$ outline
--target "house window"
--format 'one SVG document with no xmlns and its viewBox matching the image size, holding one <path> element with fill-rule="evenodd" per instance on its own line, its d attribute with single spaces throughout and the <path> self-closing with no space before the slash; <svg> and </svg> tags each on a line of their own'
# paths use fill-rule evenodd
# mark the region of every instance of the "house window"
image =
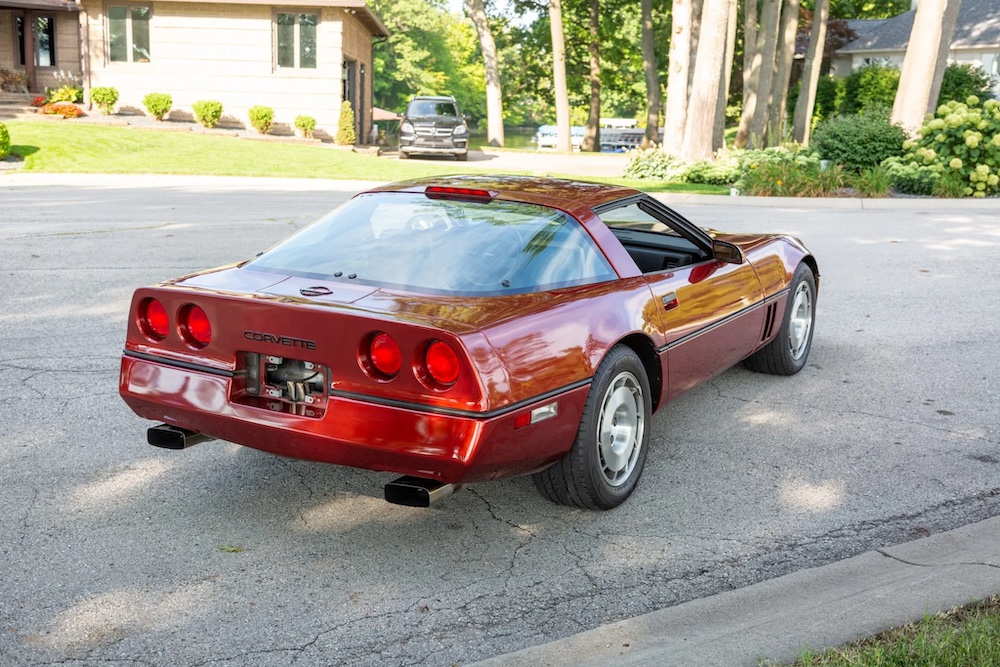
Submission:
<svg viewBox="0 0 1000 667">
<path fill-rule="evenodd" d="M 35 28 L 32 38 L 34 49 L 34 65 L 38 67 L 52 67 L 56 66 L 55 51 L 56 47 L 55 36 L 55 16 L 35 16 L 34 21 Z M 16 27 L 19 64 L 22 68 L 26 64 L 25 55 L 25 16 L 17 16 L 15 21 Z"/>
<path fill-rule="evenodd" d="M 138 5 L 108 5 L 107 12 L 108 57 L 111 62 L 150 62 L 150 35 L 149 22 L 151 15 L 151 7 Z"/>
<path fill-rule="evenodd" d="M 278 12 L 275 19 L 276 63 L 277 68 L 317 68 L 317 28 L 319 20 L 319 15 L 314 13 L 286 13 Z"/>
</svg>

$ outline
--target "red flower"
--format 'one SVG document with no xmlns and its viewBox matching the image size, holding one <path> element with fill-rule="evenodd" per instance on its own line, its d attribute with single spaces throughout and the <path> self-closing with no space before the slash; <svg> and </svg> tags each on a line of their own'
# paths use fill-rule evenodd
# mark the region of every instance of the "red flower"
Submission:
<svg viewBox="0 0 1000 667">
<path fill-rule="evenodd" d="M 41 107 L 46 104 L 47 100 L 45 96 L 37 96 L 32 100 L 31 105 L 35 107 Z"/>
</svg>

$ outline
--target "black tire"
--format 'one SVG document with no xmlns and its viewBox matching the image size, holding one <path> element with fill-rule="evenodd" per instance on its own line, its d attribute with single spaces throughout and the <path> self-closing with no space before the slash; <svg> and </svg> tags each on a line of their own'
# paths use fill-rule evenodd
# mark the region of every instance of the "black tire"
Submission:
<svg viewBox="0 0 1000 667">
<path fill-rule="evenodd" d="M 409 159 L 409 155 L 401 150 L 399 150 L 398 153 L 398 159 L 400 160 L 404 160 Z"/>
<path fill-rule="evenodd" d="M 463 162 L 468 161 L 468 152 L 464 153 L 456 154 L 456 157 L 457 161 L 461 161 Z"/>
<path fill-rule="evenodd" d="M 601 362 L 595 374 L 582 415 L 576 441 L 565 457 L 548 468 L 533 475 L 534 482 L 541 494 L 556 503 L 588 509 L 605 510 L 618 506 L 631 495 L 642 472 L 648 449 L 651 396 L 647 375 L 641 360 L 633 350 L 622 344 L 611 350 Z M 605 432 L 603 443 L 600 434 L 602 427 Z"/>
<path fill-rule="evenodd" d="M 798 373 L 805 365 L 810 351 L 815 322 L 816 288 L 815 276 L 808 264 L 802 263 L 797 267 L 791 282 L 781 326 L 777 335 L 771 342 L 743 361 L 745 367 L 752 371 L 786 376 Z"/>
</svg>

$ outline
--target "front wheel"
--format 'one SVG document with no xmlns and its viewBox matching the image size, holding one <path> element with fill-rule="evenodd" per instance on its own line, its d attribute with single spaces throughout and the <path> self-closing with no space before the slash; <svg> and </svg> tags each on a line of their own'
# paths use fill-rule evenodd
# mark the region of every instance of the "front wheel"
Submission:
<svg viewBox="0 0 1000 667">
<path fill-rule="evenodd" d="M 786 308 L 778 334 L 772 341 L 745 360 L 744 364 L 749 370 L 779 375 L 792 375 L 800 371 L 805 365 L 811 346 L 815 317 L 816 289 L 815 277 L 810 267 L 803 262 L 797 268 L 792 279 Z"/>
<path fill-rule="evenodd" d="M 624 502 L 632 493 L 643 469 L 648 447 L 651 410 L 650 389 L 645 367 L 634 351 L 626 346 L 620 345 L 613 348 L 602 361 L 595 374 L 582 415 L 577 437 L 571 450 L 563 459 L 533 476 L 535 485 L 544 496 L 557 503 L 590 509 L 610 509 Z"/>
</svg>

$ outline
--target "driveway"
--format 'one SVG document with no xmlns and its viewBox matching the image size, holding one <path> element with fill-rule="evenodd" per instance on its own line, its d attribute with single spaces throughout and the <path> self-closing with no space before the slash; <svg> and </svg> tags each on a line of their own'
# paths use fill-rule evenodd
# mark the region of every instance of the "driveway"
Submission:
<svg viewBox="0 0 1000 667">
<path fill-rule="evenodd" d="M 117 369 L 131 292 L 138 286 L 253 255 L 350 196 L 359 184 L 157 177 L 15 177 L 0 177 L 0 295 L 0 535 L 0 664 L 230 665 L 453 665 L 487 658 L 614 621 L 1000 514 L 1000 328 L 995 311 L 1000 298 L 1000 224 L 995 204 L 912 200 L 874 203 L 667 197 L 698 224 L 736 231 L 779 231 L 799 235 L 819 258 L 822 275 L 815 342 L 809 365 L 794 378 L 776 378 L 734 368 L 657 413 L 644 477 L 630 501 L 614 512 L 592 513 L 549 504 L 523 479 L 474 485 L 428 511 L 392 506 L 380 499 L 390 475 L 288 460 L 218 441 L 171 453 L 144 445 L 146 422 L 134 416 L 117 396 Z"/>
</svg>

